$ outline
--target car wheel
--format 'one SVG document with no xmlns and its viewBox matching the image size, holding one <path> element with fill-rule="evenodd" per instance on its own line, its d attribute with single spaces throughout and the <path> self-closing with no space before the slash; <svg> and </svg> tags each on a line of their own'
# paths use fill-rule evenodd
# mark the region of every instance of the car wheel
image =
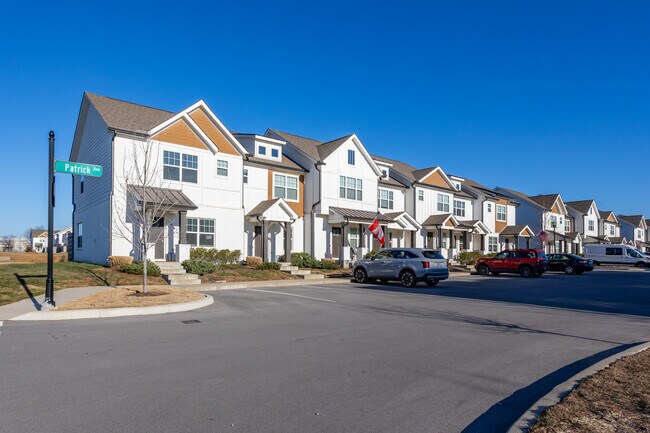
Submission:
<svg viewBox="0 0 650 433">
<path fill-rule="evenodd" d="M 415 286 L 417 282 L 416 279 L 415 275 L 412 271 L 406 270 L 401 274 L 400 279 L 401 282 L 403 286 L 408 288 L 413 287 Z"/>
<path fill-rule="evenodd" d="M 570 275 L 571 275 L 575 274 L 575 270 L 572 266 L 568 265 L 570 266 L 566 266 L 565 270 L 565 274 Z"/>
<path fill-rule="evenodd" d="M 354 273 L 355 281 L 358 283 L 365 283 L 367 280 L 367 272 L 362 268 L 357 268 Z"/>
<path fill-rule="evenodd" d="M 532 276 L 533 272 L 532 273 L 532 268 L 529 266 L 522 266 L 519 270 L 520 276 L 526 278 L 528 278 Z"/>
<path fill-rule="evenodd" d="M 498 276 L 500 273 L 501 272 L 497 272 L 493 271 L 490 273 L 494 276 Z"/>
<path fill-rule="evenodd" d="M 477 268 L 477 272 L 480 276 L 481 275 L 487 276 L 490 272 L 489 267 L 486 265 L 481 265 Z"/>
<path fill-rule="evenodd" d="M 432 287 L 437 285 L 439 281 L 440 280 L 429 280 L 427 281 L 426 282 L 427 286 Z"/>
</svg>

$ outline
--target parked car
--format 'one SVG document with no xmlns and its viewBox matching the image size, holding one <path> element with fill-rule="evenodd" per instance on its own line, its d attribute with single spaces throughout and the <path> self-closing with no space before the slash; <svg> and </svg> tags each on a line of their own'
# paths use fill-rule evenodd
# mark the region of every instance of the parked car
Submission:
<svg viewBox="0 0 650 433">
<path fill-rule="evenodd" d="M 354 280 L 360 284 L 372 280 L 380 280 L 381 282 L 398 281 L 405 287 L 413 287 L 419 282 L 424 282 L 429 286 L 434 286 L 440 281 L 448 278 L 448 261 L 437 251 L 427 249 L 411 248 L 389 248 L 381 251 L 370 258 L 358 260 L 355 264 L 353 272 Z"/>
<path fill-rule="evenodd" d="M 589 244 L 584 246 L 584 252 L 585 258 L 593 260 L 595 265 L 625 265 L 641 267 L 650 267 L 650 259 L 629 245 L 621 244 Z"/>
<path fill-rule="evenodd" d="M 594 268 L 593 261 L 574 254 L 552 254 L 548 256 L 548 271 L 561 271 L 568 275 L 580 275 L 586 272 L 591 272 Z"/>
<path fill-rule="evenodd" d="M 531 249 L 523 249 L 519 250 L 507 250 L 497 253 L 493 258 L 482 258 L 478 259 L 475 265 L 476 272 L 482 275 L 487 275 L 491 273 L 496 276 L 502 273 L 519 273 L 522 277 L 541 276 L 547 269 L 547 258 L 543 250 Z"/>
</svg>

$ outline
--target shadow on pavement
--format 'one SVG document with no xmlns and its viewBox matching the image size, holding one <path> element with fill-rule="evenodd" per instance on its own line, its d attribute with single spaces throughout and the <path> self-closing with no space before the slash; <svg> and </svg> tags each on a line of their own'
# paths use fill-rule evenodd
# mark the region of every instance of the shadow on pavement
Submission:
<svg viewBox="0 0 650 433">
<path fill-rule="evenodd" d="M 397 283 L 379 284 L 368 283 L 364 284 L 354 283 L 355 287 L 378 291 L 385 291 L 472 299 L 560 308 L 564 308 L 606 313 L 637 315 L 650 317 L 650 272 L 617 272 L 607 271 L 580 275 L 546 274 L 539 278 L 522 278 L 518 276 L 495 276 L 484 277 L 476 275 L 460 279 L 453 278 L 440 282 L 438 286 L 430 288 L 420 284 L 414 288 L 405 288 Z"/>
<path fill-rule="evenodd" d="M 20 275 L 14 272 L 14 275 L 17 279 L 37 310 L 40 311 L 42 307 L 40 303 L 38 302 L 29 288 L 25 279 L 26 278 L 46 278 L 46 275 Z"/>
<path fill-rule="evenodd" d="M 498 402 L 467 426 L 461 433 L 506 432 L 513 423 L 538 400 L 548 393 L 556 386 L 564 382 L 585 369 L 600 361 L 634 346 L 640 343 L 632 343 L 618 346 L 579 360 L 555 371 L 525 387 L 518 390 L 506 398 Z"/>
</svg>

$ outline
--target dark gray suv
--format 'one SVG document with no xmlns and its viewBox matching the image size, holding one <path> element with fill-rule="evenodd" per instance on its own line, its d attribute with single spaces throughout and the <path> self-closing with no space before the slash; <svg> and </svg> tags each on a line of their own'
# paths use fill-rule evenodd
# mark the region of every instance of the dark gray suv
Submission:
<svg viewBox="0 0 650 433">
<path fill-rule="evenodd" d="M 400 281 L 403 286 L 412 287 L 423 280 L 428 286 L 434 286 L 441 280 L 448 279 L 448 261 L 438 251 L 415 248 L 389 248 L 381 251 L 368 259 L 358 260 L 355 264 L 353 272 L 354 280 L 359 283 L 363 283 L 369 280 L 379 280 L 383 282 L 392 281 Z"/>
</svg>

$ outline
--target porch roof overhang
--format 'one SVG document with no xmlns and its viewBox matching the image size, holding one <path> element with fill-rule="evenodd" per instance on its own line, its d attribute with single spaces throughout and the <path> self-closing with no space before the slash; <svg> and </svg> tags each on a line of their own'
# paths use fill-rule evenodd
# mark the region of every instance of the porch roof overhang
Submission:
<svg viewBox="0 0 650 433">
<path fill-rule="evenodd" d="M 390 212 L 383 215 L 393 219 L 393 222 L 388 224 L 388 229 L 411 231 L 419 231 L 422 227 L 408 212 L 405 211 L 401 212 Z"/>
<path fill-rule="evenodd" d="M 247 220 L 253 222 L 265 221 L 280 222 L 291 222 L 300 218 L 287 202 L 281 198 L 262 201 L 245 215 Z"/>
<path fill-rule="evenodd" d="M 422 223 L 422 227 L 426 228 L 439 229 L 455 230 L 464 231 L 468 231 L 468 228 L 459 227 L 460 223 L 450 212 L 445 214 L 439 214 L 431 215 Z"/>
<path fill-rule="evenodd" d="M 467 221 L 460 221 L 459 228 L 462 229 L 466 229 L 471 232 L 483 235 L 486 235 L 490 233 L 489 228 L 480 220 L 469 220 Z"/>
<path fill-rule="evenodd" d="M 149 187 L 144 188 L 134 185 L 128 185 L 128 193 L 133 196 L 138 203 L 144 202 L 148 205 L 154 205 L 159 206 L 159 210 L 174 211 L 180 211 L 195 210 L 199 208 L 181 190 L 167 189 L 169 188 Z"/>
<path fill-rule="evenodd" d="M 512 226 L 507 226 L 498 234 L 501 236 L 508 236 L 529 237 L 534 237 L 533 231 L 526 225 L 510 225 Z"/>
<path fill-rule="evenodd" d="M 627 244 L 628 242 L 625 236 L 621 236 L 623 237 L 609 237 L 611 243 L 614 244 Z"/>
<path fill-rule="evenodd" d="M 608 236 L 599 237 L 585 236 L 583 240 L 583 243 L 588 244 L 608 244 L 612 242 Z"/>
<path fill-rule="evenodd" d="M 370 224 L 377 218 L 381 224 L 389 224 L 394 222 L 394 220 L 385 214 L 369 211 L 336 207 L 329 207 L 330 212 L 328 218 L 328 222 L 332 224 L 349 223 Z"/>
</svg>

